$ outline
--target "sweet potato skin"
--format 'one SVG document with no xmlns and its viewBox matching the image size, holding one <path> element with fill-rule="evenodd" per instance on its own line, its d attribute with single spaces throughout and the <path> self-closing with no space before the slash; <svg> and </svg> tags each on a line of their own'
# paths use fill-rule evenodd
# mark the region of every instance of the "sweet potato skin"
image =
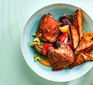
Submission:
<svg viewBox="0 0 93 85">
<path fill-rule="evenodd" d="M 75 52 L 76 54 L 81 53 L 89 52 L 93 50 L 93 32 L 88 32 L 83 35 L 78 47 L 76 48 Z"/>
<path fill-rule="evenodd" d="M 78 47 L 79 40 L 79 36 L 76 28 L 72 25 L 69 26 L 72 39 L 74 49 L 76 49 L 77 45 Z"/>
<path fill-rule="evenodd" d="M 91 52 L 87 52 L 89 53 L 81 53 L 76 56 L 75 59 L 74 63 L 73 63 L 68 67 L 71 68 L 72 68 L 81 64 L 85 63 L 87 61 L 93 61 L 93 54 L 92 56 Z"/>
<path fill-rule="evenodd" d="M 82 12 L 80 8 L 78 8 L 74 13 L 73 24 L 77 30 L 79 35 L 80 39 L 81 40 L 83 33 L 82 20 Z"/>
<path fill-rule="evenodd" d="M 77 55 L 76 55 L 74 63 L 69 66 L 69 68 L 72 68 L 81 64 L 87 61 L 93 61 L 93 54 L 91 52 L 93 49 L 93 32 L 88 32 L 84 34 L 81 39 L 79 45 L 76 49 L 75 52 Z"/>
</svg>

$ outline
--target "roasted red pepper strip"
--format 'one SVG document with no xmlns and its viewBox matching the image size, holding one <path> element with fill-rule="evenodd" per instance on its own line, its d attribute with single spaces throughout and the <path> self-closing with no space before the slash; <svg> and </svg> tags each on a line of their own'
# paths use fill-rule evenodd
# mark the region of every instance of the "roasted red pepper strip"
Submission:
<svg viewBox="0 0 93 85">
<path fill-rule="evenodd" d="M 49 43 L 45 43 L 42 50 L 44 56 L 45 55 L 46 55 L 49 47 L 53 45 Z"/>
<path fill-rule="evenodd" d="M 72 49 L 73 49 L 73 45 L 74 44 L 70 43 L 67 45 Z"/>
<path fill-rule="evenodd" d="M 58 40 L 59 40 L 65 44 L 69 43 L 68 42 L 68 34 L 66 33 L 64 33 L 58 36 Z"/>
</svg>

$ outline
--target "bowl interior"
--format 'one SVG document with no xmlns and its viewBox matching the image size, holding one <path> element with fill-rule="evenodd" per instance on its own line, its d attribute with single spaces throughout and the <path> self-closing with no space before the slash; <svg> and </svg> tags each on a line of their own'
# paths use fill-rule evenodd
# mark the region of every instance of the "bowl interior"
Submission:
<svg viewBox="0 0 93 85">
<path fill-rule="evenodd" d="M 46 67 L 42 65 L 37 62 L 34 62 L 34 60 L 33 55 L 37 52 L 34 49 L 29 46 L 29 44 L 33 41 L 34 37 L 32 37 L 32 34 L 36 32 L 38 28 L 39 23 L 41 18 L 44 14 L 51 13 L 56 20 L 58 20 L 60 16 L 63 16 L 65 14 L 72 14 L 73 16 L 74 11 L 78 8 L 76 7 L 71 5 L 65 4 L 52 4 L 54 5 L 50 5 L 43 8 L 38 11 L 30 18 L 26 24 L 24 29 L 23 32 L 21 42 L 21 46 L 24 57 L 27 63 L 33 71 L 39 75 L 40 76 L 46 79 L 53 81 L 61 82 L 65 81 L 69 81 L 80 77 L 90 70 L 93 65 L 93 62 L 88 62 L 76 67 L 72 69 L 66 69 L 58 71 L 55 71 L 55 72 L 51 70 L 51 67 Z M 82 9 L 83 19 L 83 30 L 84 32 L 93 31 L 93 24 L 91 19 Z"/>
</svg>

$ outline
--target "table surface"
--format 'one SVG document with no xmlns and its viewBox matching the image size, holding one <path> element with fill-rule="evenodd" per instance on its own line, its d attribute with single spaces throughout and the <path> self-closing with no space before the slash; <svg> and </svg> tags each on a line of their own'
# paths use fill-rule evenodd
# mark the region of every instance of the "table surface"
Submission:
<svg viewBox="0 0 93 85">
<path fill-rule="evenodd" d="M 87 12 L 89 16 L 93 19 L 93 0 L 0 0 L 0 85 L 53 85 L 51 84 L 56 85 L 90 85 L 92 84 L 93 74 L 93 68 L 86 74 L 82 77 L 78 79 L 68 82 L 61 83 L 53 82 L 46 80 L 40 77 L 33 72 L 26 63 L 22 55 L 21 49 L 20 46 L 20 35 L 22 31 L 25 24 L 31 15 L 35 13 L 36 11 L 45 6 L 48 5 L 56 3 L 65 3 L 74 5 L 80 7 L 86 12 Z"/>
</svg>

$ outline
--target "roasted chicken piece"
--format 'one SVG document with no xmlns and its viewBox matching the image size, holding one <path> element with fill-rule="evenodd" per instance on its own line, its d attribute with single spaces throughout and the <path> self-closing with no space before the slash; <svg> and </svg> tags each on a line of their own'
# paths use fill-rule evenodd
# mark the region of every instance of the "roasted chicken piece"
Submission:
<svg viewBox="0 0 93 85">
<path fill-rule="evenodd" d="M 93 32 L 88 32 L 83 35 L 78 47 L 76 48 L 75 52 L 76 54 L 80 53 L 91 52 L 89 51 L 93 50 Z"/>
<path fill-rule="evenodd" d="M 72 39 L 74 49 L 76 49 L 77 45 L 78 47 L 79 40 L 79 36 L 76 28 L 72 25 L 69 26 Z"/>
<path fill-rule="evenodd" d="M 74 62 L 74 54 L 71 48 L 67 45 L 62 43 L 61 46 L 60 46 L 56 49 L 52 47 L 49 48 L 48 55 L 49 60 L 52 67 L 53 72 L 54 71 L 64 69 L 62 68 L 67 68 L 68 66 Z"/>
<path fill-rule="evenodd" d="M 93 61 L 93 54 L 92 56 L 91 52 L 87 52 L 89 53 L 81 53 L 76 56 L 75 59 L 74 63 L 73 63 L 68 67 L 71 68 L 72 68 L 81 64 L 87 61 Z"/>
<path fill-rule="evenodd" d="M 80 39 L 81 40 L 83 34 L 82 21 L 82 11 L 79 7 L 74 13 L 73 25 L 74 25 L 78 32 Z"/>
<path fill-rule="evenodd" d="M 48 41 L 51 43 L 55 42 L 57 37 L 59 33 L 59 29 L 58 29 L 61 24 L 59 23 L 61 22 L 56 21 L 52 16 L 51 14 L 46 14 L 41 18 L 41 22 L 40 20 L 38 31 L 36 33 L 37 37 L 41 39 L 41 40 L 45 42 Z"/>
</svg>

